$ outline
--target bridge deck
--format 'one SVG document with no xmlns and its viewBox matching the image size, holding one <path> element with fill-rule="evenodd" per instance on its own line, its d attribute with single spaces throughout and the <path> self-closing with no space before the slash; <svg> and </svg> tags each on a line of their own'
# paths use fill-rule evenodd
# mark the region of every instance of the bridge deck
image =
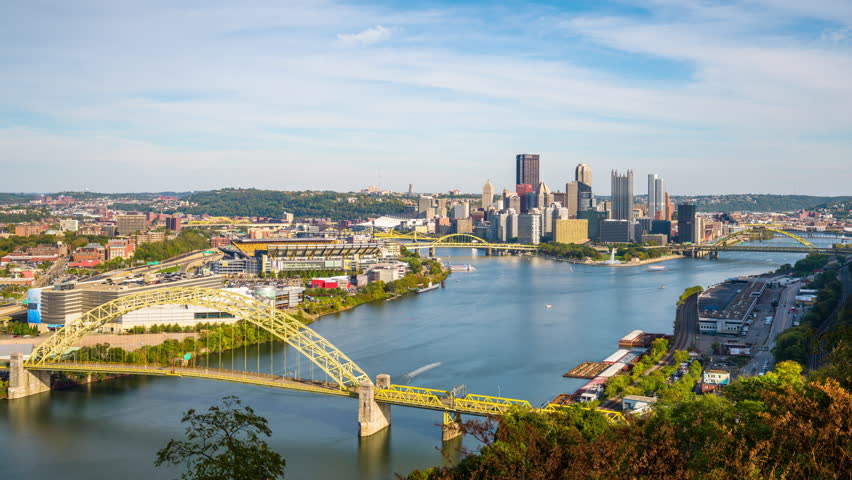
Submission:
<svg viewBox="0 0 852 480">
<path fill-rule="evenodd" d="M 356 388 L 343 388 L 338 384 L 248 371 L 186 366 L 140 365 L 117 363 L 74 362 L 57 362 L 37 365 L 25 365 L 26 369 L 37 370 L 91 373 L 171 376 L 208 379 L 263 386 L 326 395 L 359 398 Z M 468 394 L 457 399 L 448 391 L 401 385 L 391 385 L 385 389 L 376 389 L 375 402 L 393 405 L 477 416 L 499 416 L 516 407 L 544 412 L 553 412 L 565 407 L 550 405 L 541 409 L 534 409 L 528 401 L 523 400 L 472 394 Z M 602 411 L 610 420 L 617 421 L 623 420 L 620 412 Z"/>
<path fill-rule="evenodd" d="M 237 370 L 197 367 L 190 367 L 155 365 L 140 365 L 116 363 L 74 362 L 63 362 L 61 363 L 49 363 L 35 366 L 31 365 L 24 366 L 30 370 L 42 370 L 87 373 L 122 374 L 186 377 L 209 379 L 256 385 L 328 395 L 344 396 L 357 398 L 357 392 L 343 389 L 336 383 L 325 382 L 261 373 Z"/>
</svg>

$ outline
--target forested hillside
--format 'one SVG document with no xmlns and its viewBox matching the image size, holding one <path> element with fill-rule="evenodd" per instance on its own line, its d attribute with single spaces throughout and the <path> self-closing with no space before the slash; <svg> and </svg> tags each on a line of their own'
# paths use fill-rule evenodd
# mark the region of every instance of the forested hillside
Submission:
<svg viewBox="0 0 852 480">
<path fill-rule="evenodd" d="M 851 196 L 835 197 L 829 197 L 798 195 L 741 194 L 729 194 L 725 195 L 676 196 L 673 199 L 678 203 L 696 203 L 698 211 L 709 212 L 723 211 L 728 212 L 739 211 L 762 212 L 786 212 L 804 209 L 811 209 L 829 203 L 852 200 Z"/>
<path fill-rule="evenodd" d="M 286 212 L 292 213 L 297 217 L 329 217 L 333 220 L 364 218 L 385 215 L 398 215 L 404 212 L 404 203 L 398 198 L 375 197 L 357 194 L 341 193 L 327 191 L 323 192 L 291 192 L 249 189 L 224 189 L 192 194 L 184 198 L 195 206 L 181 210 L 195 214 L 209 214 L 215 216 L 247 216 L 280 217 Z"/>
</svg>

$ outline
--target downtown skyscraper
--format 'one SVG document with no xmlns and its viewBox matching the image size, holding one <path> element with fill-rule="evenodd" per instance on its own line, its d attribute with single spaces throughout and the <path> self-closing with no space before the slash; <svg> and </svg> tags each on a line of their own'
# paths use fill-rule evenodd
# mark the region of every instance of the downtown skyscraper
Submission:
<svg viewBox="0 0 852 480">
<path fill-rule="evenodd" d="M 585 163 L 581 163 L 576 166 L 575 171 L 575 180 L 578 182 L 583 183 L 591 187 L 592 185 L 592 172 L 591 167 Z"/>
<path fill-rule="evenodd" d="M 612 220 L 623 220 L 632 221 L 633 208 L 634 204 L 633 199 L 633 174 L 632 170 L 627 170 L 625 174 L 621 175 L 618 171 L 614 170 L 611 172 Z"/>
<path fill-rule="evenodd" d="M 653 220 L 661 220 L 666 219 L 666 213 L 668 206 L 666 202 L 665 188 L 663 179 L 656 174 L 648 174 L 648 198 L 647 202 L 648 210 L 648 217 Z"/>
<path fill-rule="evenodd" d="M 516 185 L 529 185 L 534 189 L 538 187 L 540 183 L 540 168 L 539 170 L 540 160 L 538 154 L 518 154 L 516 157 Z"/>
</svg>

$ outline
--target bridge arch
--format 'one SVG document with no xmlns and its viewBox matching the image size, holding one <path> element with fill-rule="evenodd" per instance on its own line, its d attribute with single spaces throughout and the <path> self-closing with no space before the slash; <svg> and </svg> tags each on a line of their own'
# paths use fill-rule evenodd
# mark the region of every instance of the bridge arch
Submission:
<svg viewBox="0 0 852 480">
<path fill-rule="evenodd" d="M 94 332 L 103 325 L 123 315 L 146 307 L 169 304 L 202 306 L 215 309 L 232 315 L 265 330 L 294 348 L 321 369 L 344 390 L 350 387 L 357 387 L 363 382 L 371 382 L 367 374 L 342 352 L 322 336 L 289 315 L 274 309 L 269 305 L 241 294 L 217 289 L 189 287 L 166 288 L 131 294 L 101 305 L 85 313 L 78 319 L 67 324 L 34 350 L 24 366 L 44 367 L 55 363 L 68 348 L 87 335 Z"/>
<path fill-rule="evenodd" d="M 745 230 L 739 231 L 722 238 L 717 244 L 725 244 L 730 240 L 742 235 L 752 232 L 759 231 L 769 231 L 786 236 L 807 247 L 812 250 L 817 248 L 815 245 L 803 238 L 790 232 L 783 230 L 766 226 L 749 225 L 749 227 Z"/>
<path fill-rule="evenodd" d="M 432 244 L 453 243 L 465 243 L 480 244 L 484 246 L 492 245 L 491 243 L 483 239 L 476 236 L 469 234 L 465 234 L 458 233 L 446 235 L 434 240 Z"/>
</svg>

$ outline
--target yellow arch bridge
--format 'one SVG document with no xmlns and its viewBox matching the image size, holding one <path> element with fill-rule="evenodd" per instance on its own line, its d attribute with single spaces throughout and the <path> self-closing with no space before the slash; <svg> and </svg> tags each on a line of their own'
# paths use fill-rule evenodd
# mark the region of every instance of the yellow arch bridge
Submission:
<svg viewBox="0 0 852 480">
<path fill-rule="evenodd" d="M 128 295 L 101 305 L 87 312 L 80 318 L 67 324 L 35 349 L 25 362 L 21 354 L 13 354 L 10 369 L 9 399 L 18 398 L 50 390 L 50 372 L 156 375 L 200 378 L 256 385 L 319 394 L 355 398 L 359 403 L 358 418 L 361 436 L 369 436 L 390 424 L 390 406 L 394 405 L 441 411 L 444 415 L 444 439 L 459 435 L 460 415 L 499 416 L 514 408 L 546 412 L 553 412 L 566 407 L 551 405 L 536 409 L 526 400 L 471 394 L 460 388 L 451 391 L 391 384 L 389 375 L 378 375 L 375 383 L 354 361 L 323 337 L 291 316 L 255 299 L 236 293 L 215 289 L 185 288 L 166 288 Z M 125 314 L 148 307 L 170 304 L 208 307 L 242 320 L 242 324 L 232 324 L 231 341 L 242 335 L 280 341 L 298 352 L 297 361 L 304 357 L 310 362 L 311 371 L 318 367 L 326 377 L 323 381 L 301 378 L 296 374 L 302 369 L 286 372 L 286 352 L 284 359 L 285 372 L 274 374 L 272 366 L 274 351 L 270 351 L 270 369 L 266 372 L 261 370 L 258 356 L 258 371 L 251 371 L 246 355 L 241 370 L 231 354 L 230 367 L 221 360 L 222 348 L 218 350 L 220 361 L 211 367 L 211 359 L 228 334 L 203 336 L 203 340 L 195 341 L 195 351 L 163 364 L 150 361 L 136 353 L 115 353 L 108 350 L 104 356 L 83 358 L 77 345 L 88 335 L 96 333 Z M 599 410 L 612 421 L 625 421 L 618 411 Z"/>
<path fill-rule="evenodd" d="M 436 248 L 470 248 L 483 249 L 489 251 L 499 250 L 500 251 L 510 251 L 535 252 L 539 250 L 539 245 L 502 243 L 494 243 L 470 234 L 451 234 L 436 238 L 411 236 L 405 237 L 411 241 L 401 244 L 408 249 L 422 249 L 426 248 L 433 250 Z"/>
<path fill-rule="evenodd" d="M 710 244 L 688 246 L 683 249 L 689 252 L 698 252 L 716 254 L 721 251 L 764 252 L 795 253 L 852 253 L 852 248 L 818 247 L 806 239 L 792 232 L 783 229 L 782 225 L 746 224 L 747 228 L 721 238 Z M 802 246 L 760 245 L 755 245 L 743 242 L 743 237 L 762 232 L 770 232 L 791 238 Z"/>
</svg>

